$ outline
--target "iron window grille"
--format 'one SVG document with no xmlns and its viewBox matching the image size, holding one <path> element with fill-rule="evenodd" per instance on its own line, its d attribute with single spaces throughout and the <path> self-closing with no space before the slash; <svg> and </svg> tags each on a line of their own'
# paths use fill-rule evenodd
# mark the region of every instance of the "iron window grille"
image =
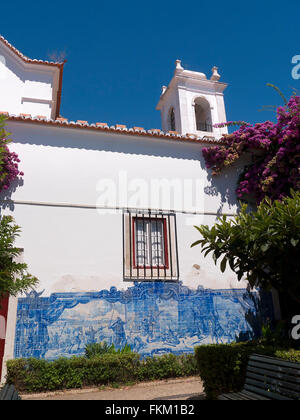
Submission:
<svg viewBox="0 0 300 420">
<path fill-rule="evenodd" d="M 161 211 L 141 210 L 127 210 L 123 212 L 123 270 L 124 280 L 137 281 L 178 281 L 179 275 L 177 237 L 176 214 Z"/>
</svg>

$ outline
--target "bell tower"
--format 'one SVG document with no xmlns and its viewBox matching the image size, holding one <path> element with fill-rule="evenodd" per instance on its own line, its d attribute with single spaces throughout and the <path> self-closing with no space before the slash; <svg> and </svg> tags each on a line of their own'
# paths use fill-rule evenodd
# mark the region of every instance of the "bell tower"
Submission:
<svg viewBox="0 0 300 420">
<path fill-rule="evenodd" d="M 180 60 L 176 60 L 176 66 L 174 75 L 168 87 L 163 85 L 161 95 L 156 109 L 161 111 L 162 125 L 162 130 L 166 132 L 171 131 L 176 131 L 181 134 L 194 134 L 201 137 L 208 136 L 219 139 L 224 134 L 228 133 L 227 127 L 219 128 L 214 127 L 214 125 L 227 122 L 226 116 L 223 92 L 228 85 L 221 82 L 217 67 L 213 67 L 211 77 L 208 81 L 206 74 L 183 69 Z"/>
</svg>

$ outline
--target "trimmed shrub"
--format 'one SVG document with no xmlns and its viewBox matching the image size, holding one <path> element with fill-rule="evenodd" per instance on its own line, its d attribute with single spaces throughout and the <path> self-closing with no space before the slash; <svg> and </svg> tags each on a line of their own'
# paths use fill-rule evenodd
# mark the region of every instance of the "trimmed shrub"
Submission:
<svg viewBox="0 0 300 420">
<path fill-rule="evenodd" d="M 177 356 L 173 354 L 164 354 L 166 355 L 159 356 L 149 357 L 140 363 L 138 371 L 138 379 L 142 381 L 143 380 L 150 380 L 172 378 L 195 375 L 198 374 L 198 370 L 197 365 L 195 358 L 193 354 L 188 354 Z"/>
<path fill-rule="evenodd" d="M 7 383 L 12 384 L 21 392 L 41 392 L 61 389 L 78 388 L 85 386 L 107 384 L 115 382 L 123 383 L 136 378 L 136 367 L 139 363 L 139 355 L 133 353 L 131 354 L 107 354 L 89 359 L 84 357 L 62 358 L 52 361 L 33 359 L 18 359 L 7 361 Z"/>
<path fill-rule="evenodd" d="M 281 359 L 283 359 L 287 361 L 292 362 L 300 363 L 300 350 L 296 350 L 292 349 L 290 350 L 278 350 L 275 352 L 275 356 Z"/>
<path fill-rule="evenodd" d="M 54 361 L 50 361 L 34 359 L 15 359 L 7 362 L 7 383 L 15 385 L 19 392 L 40 392 L 64 389 L 79 388 L 87 386 L 96 386 L 116 383 L 120 384 L 124 383 L 180 377 L 181 376 L 189 376 L 198 374 L 197 364 L 193 354 L 176 356 L 172 354 L 168 354 L 140 360 L 140 356 L 135 353 L 126 352 L 120 353 L 108 353 L 97 355 L 91 358 L 83 357 L 61 358 Z"/>
<path fill-rule="evenodd" d="M 207 399 L 216 399 L 218 395 L 223 393 L 238 392 L 242 390 L 244 386 L 247 366 L 250 355 L 255 353 L 275 357 L 294 362 L 300 362 L 300 351 L 294 350 L 281 350 L 274 346 L 261 342 L 249 341 L 251 342 L 240 343 L 209 345 L 200 346 L 195 348 L 195 356 L 198 366 L 201 378 L 203 382 Z"/>
<path fill-rule="evenodd" d="M 253 342 L 226 344 L 206 345 L 195 347 L 195 353 L 200 375 L 204 385 L 204 389 L 207 399 L 216 399 L 221 393 L 237 392 L 241 391 L 244 385 L 248 360 L 251 354 L 256 353 L 272 356 L 275 354 L 274 347 L 264 345 L 251 341 Z"/>
</svg>

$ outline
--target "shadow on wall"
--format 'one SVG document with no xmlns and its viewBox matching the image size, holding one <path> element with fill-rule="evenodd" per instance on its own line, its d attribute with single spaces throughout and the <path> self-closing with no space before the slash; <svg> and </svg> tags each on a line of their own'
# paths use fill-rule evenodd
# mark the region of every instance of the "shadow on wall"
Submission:
<svg viewBox="0 0 300 420">
<path fill-rule="evenodd" d="M 35 146 L 41 146 L 38 151 L 38 156 L 47 164 L 51 162 L 51 149 L 77 149 L 82 151 L 81 156 L 82 161 L 89 162 L 90 156 L 84 152 L 91 151 L 102 153 L 101 160 L 107 152 L 107 159 L 113 159 L 111 153 L 122 155 L 135 156 L 138 162 L 139 156 L 148 156 L 160 158 L 170 158 L 180 161 L 185 160 L 191 162 L 190 171 L 188 166 L 184 167 L 187 178 L 196 176 L 207 180 L 209 185 L 204 188 L 204 193 L 208 196 L 218 196 L 217 212 L 221 214 L 224 207 L 228 206 L 236 209 L 237 201 L 235 192 L 238 178 L 244 166 L 244 160 L 240 159 L 237 166 L 233 166 L 225 170 L 218 176 L 212 176 L 211 170 L 207 170 L 202 152 L 203 147 L 211 147 L 207 144 L 168 139 L 162 139 L 151 137 L 136 136 L 102 131 L 93 131 L 80 128 L 43 126 L 39 126 L 24 122 L 9 122 L 9 126 L 16 144 Z M 37 150 L 33 147 L 32 154 Z"/>
<path fill-rule="evenodd" d="M 85 346 L 90 343 L 106 341 L 110 346 L 113 342 L 117 349 L 127 344 L 144 357 L 158 354 L 169 353 L 179 354 L 193 352 L 194 346 L 211 343 L 227 343 L 235 341 L 237 337 L 253 338 L 259 333 L 261 319 L 267 315 L 270 319 L 273 313 L 272 306 L 264 306 L 265 310 L 264 314 L 258 314 L 259 307 L 257 303 L 260 298 L 256 293 L 249 294 L 245 289 L 213 290 L 200 287 L 196 290 L 192 290 L 178 283 L 151 282 L 153 283 L 138 283 L 123 292 L 114 288 L 92 293 L 57 293 L 47 297 L 41 297 L 41 293 L 33 292 L 18 301 L 17 321 L 15 343 L 15 357 L 31 357 L 51 359 L 84 354 Z"/>
<path fill-rule="evenodd" d="M 240 203 L 238 202 L 236 194 L 237 183 L 240 173 L 241 175 L 242 168 L 238 167 L 233 167 L 225 170 L 221 173 L 223 174 L 213 176 L 211 170 L 208 170 L 208 180 L 211 185 L 204 188 L 204 193 L 209 196 L 216 196 L 220 195 L 220 205 L 217 211 L 217 215 L 222 215 L 224 206 L 228 204 L 229 208 L 234 207 L 235 211 L 241 207 Z"/>
<path fill-rule="evenodd" d="M 39 72 L 38 74 L 36 73 L 33 74 L 28 71 L 24 72 L 24 66 L 23 61 L 21 65 L 20 60 L 11 55 L 6 53 L 6 49 L 1 43 L 0 48 L 0 55 L 4 54 L 5 58 L 5 67 L 7 68 L 7 72 L 11 74 L 16 75 L 15 76 L 19 83 L 25 83 L 25 81 L 35 82 L 40 83 L 50 83 L 52 78 L 51 75 L 52 74 Z M 6 84 L 5 78 L 3 84 Z M 3 52 L 1 51 L 3 48 Z"/>
<path fill-rule="evenodd" d="M 163 139 L 152 137 L 144 137 L 140 135 L 133 136 L 132 134 L 113 132 L 88 130 L 83 127 L 76 128 L 61 126 L 62 127 L 42 125 L 33 124 L 29 122 L 15 122 L 9 121 L 9 129 L 12 134 L 15 143 L 41 146 L 70 149 L 88 150 L 106 152 L 112 152 L 131 155 L 139 155 L 163 157 L 168 157 L 181 160 L 190 160 L 199 161 L 199 157 L 203 159 L 201 148 L 208 145 L 207 144 L 192 142 L 187 142 L 171 139 Z M 47 153 L 47 148 L 44 152 Z M 82 157 L 84 160 L 84 153 Z"/>
<path fill-rule="evenodd" d="M 258 290 L 256 294 L 248 290 L 245 293 L 245 298 L 253 302 L 253 306 L 254 310 L 250 309 L 245 313 L 245 318 L 247 322 L 251 327 L 252 333 L 250 336 L 242 332 L 236 337 L 236 342 L 241 342 L 253 339 L 259 339 L 261 336 L 261 329 L 264 324 L 269 323 L 274 324 L 274 314 L 270 312 L 269 308 L 273 306 L 273 302 L 271 293 L 262 290 Z"/>
<path fill-rule="evenodd" d="M 1 210 L 10 209 L 8 210 L 13 211 L 15 207 L 13 200 L 11 199 L 12 195 L 18 188 L 23 186 L 24 184 L 24 179 L 22 178 L 17 178 L 11 183 L 9 188 L 0 192 L 0 217 L 1 215 Z"/>
<path fill-rule="evenodd" d="M 235 207 L 238 211 L 241 207 L 241 204 L 238 200 L 237 196 L 236 191 L 238 184 L 239 179 L 246 165 L 250 164 L 252 158 L 250 154 L 242 157 L 234 164 L 227 168 L 222 170 L 221 175 L 212 175 L 212 170 L 207 170 L 208 174 L 207 178 L 211 186 L 204 188 L 204 194 L 212 196 L 216 196 L 220 193 L 221 201 L 220 206 L 217 212 L 220 216 L 226 203 L 229 207 Z M 206 166 L 202 155 L 200 162 L 201 168 L 205 170 Z M 253 210 L 255 206 L 250 208 Z"/>
</svg>

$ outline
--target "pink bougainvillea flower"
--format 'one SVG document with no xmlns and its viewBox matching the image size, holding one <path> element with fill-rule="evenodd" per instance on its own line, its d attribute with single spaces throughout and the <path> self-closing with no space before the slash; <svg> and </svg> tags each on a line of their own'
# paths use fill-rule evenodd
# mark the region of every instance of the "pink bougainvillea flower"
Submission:
<svg viewBox="0 0 300 420">
<path fill-rule="evenodd" d="M 300 96 L 292 96 L 286 106 L 277 108 L 277 123 L 268 121 L 253 125 L 242 122 L 231 122 L 224 124 L 218 124 L 218 126 L 239 125 L 239 129 L 233 133 L 223 136 L 221 145 L 203 149 L 203 154 L 207 168 L 212 169 L 214 175 L 220 174 L 222 170 L 237 161 L 244 153 L 252 154 L 252 163 L 246 167 L 239 180 L 236 193 L 238 197 L 247 201 L 252 198 L 258 203 L 268 196 L 273 200 L 282 198 L 289 194 L 291 190 L 300 190 Z"/>
<path fill-rule="evenodd" d="M 20 159 L 16 153 L 10 151 L 7 145 L 11 142 L 9 135 L 5 129 L 5 117 L 0 115 L 0 192 L 8 190 L 13 181 L 19 176 L 23 176 L 25 174 L 19 171 L 18 163 L 20 163 Z"/>
</svg>

